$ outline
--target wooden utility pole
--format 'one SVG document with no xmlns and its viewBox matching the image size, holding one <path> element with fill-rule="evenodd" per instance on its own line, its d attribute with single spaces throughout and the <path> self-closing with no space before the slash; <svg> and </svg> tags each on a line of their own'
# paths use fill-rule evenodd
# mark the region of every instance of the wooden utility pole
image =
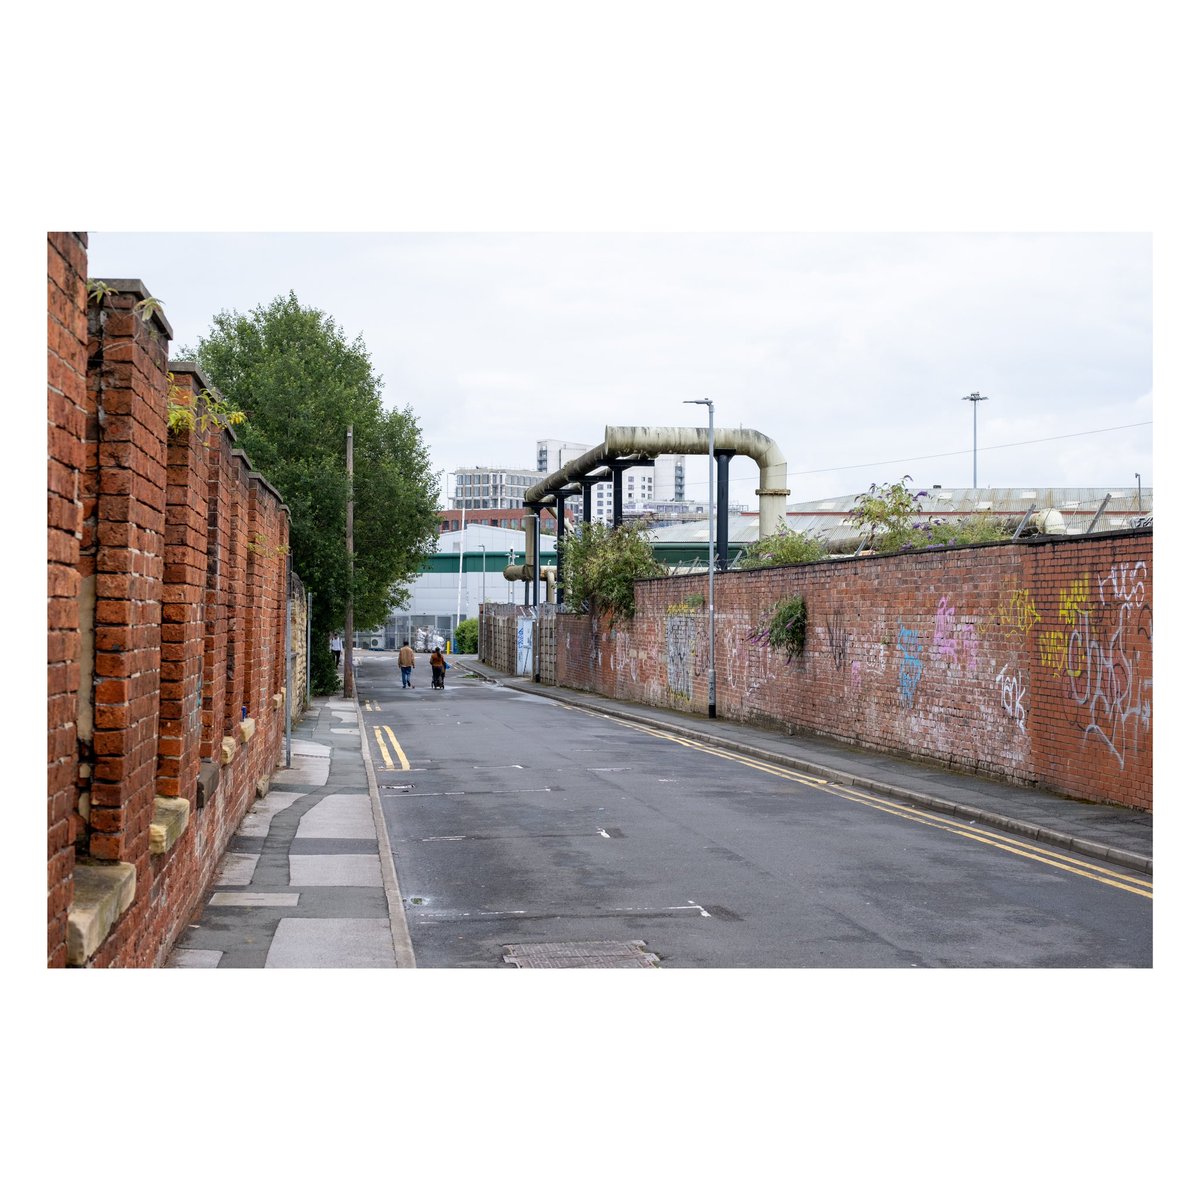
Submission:
<svg viewBox="0 0 1200 1200">
<path fill-rule="evenodd" d="M 346 550 L 349 567 L 349 587 L 346 599 L 343 662 L 343 672 L 344 698 L 353 697 L 353 656 L 354 621 L 353 604 L 354 572 L 353 510 L 353 427 L 349 426 L 346 435 L 346 465 L 348 480 L 348 489 L 346 515 Z"/>
</svg>

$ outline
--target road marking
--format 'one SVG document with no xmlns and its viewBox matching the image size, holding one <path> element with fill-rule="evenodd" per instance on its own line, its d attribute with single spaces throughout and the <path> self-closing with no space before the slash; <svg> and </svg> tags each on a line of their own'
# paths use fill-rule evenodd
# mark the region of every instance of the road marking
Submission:
<svg viewBox="0 0 1200 1200">
<path fill-rule="evenodd" d="M 394 769 L 394 765 L 386 746 L 379 726 L 374 726 L 374 735 L 379 746 L 383 761 L 386 769 L 390 770 Z"/>
<path fill-rule="evenodd" d="M 682 736 L 653 729 L 606 714 L 595 714 L 624 727 L 770 774 L 882 812 L 963 837 L 993 848 L 1149 899 L 1153 897 L 1152 882 L 1057 851 L 1041 847 L 1033 848 L 1026 843 L 956 818 L 914 808 L 908 803 L 888 800 L 796 770 L 757 761 L 745 755 L 706 745 Z"/>
<path fill-rule="evenodd" d="M 385 725 L 383 728 L 392 744 L 398 760 L 401 764 L 401 769 L 405 771 L 410 770 L 410 764 L 395 735 L 390 727 Z"/>
</svg>

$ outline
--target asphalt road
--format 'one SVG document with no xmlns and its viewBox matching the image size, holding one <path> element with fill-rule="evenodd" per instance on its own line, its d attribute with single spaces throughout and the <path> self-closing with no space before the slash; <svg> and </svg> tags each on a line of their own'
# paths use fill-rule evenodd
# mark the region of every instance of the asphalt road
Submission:
<svg viewBox="0 0 1200 1200">
<path fill-rule="evenodd" d="M 362 654 L 359 692 L 418 967 L 505 967 L 506 946 L 641 942 L 661 967 L 1132 967 L 1152 965 L 1152 901 L 1142 876 L 785 769 L 515 691 L 452 668 L 444 691 L 431 690 L 429 664 L 419 655 L 412 690 L 402 692 L 393 654 Z"/>
</svg>

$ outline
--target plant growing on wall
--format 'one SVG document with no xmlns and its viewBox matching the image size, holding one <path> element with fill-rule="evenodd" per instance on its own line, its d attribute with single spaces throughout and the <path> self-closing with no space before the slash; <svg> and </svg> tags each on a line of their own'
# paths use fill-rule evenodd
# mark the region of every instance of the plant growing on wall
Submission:
<svg viewBox="0 0 1200 1200">
<path fill-rule="evenodd" d="M 807 627 L 807 607 L 803 597 L 796 596 L 779 602 L 773 609 L 769 618 L 764 626 L 750 635 L 748 640 L 786 653 L 788 663 L 800 656 L 805 648 Z"/>
<path fill-rule="evenodd" d="M 203 434 L 214 428 L 225 428 L 245 423 L 245 413 L 223 399 L 218 399 L 206 389 L 196 395 L 177 385 L 173 373 L 168 372 L 168 431 L 172 434 L 189 434 L 198 428 Z"/>
<path fill-rule="evenodd" d="M 856 505 L 849 511 L 852 524 L 867 535 L 874 550 L 883 552 L 930 547 L 994 542 L 1008 539 L 1009 533 L 1005 525 L 994 517 L 978 514 L 955 521 L 934 517 L 922 521 L 922 500 L 929 494 L 924 490 L 914 491 L 907 486 L 912 477 L 907 475 L 895 484 L 872 485 L 868 491 L 858 496 Z"/>
<path fill-rule="evenodd" d="M 564 583 L 564 598 L 568 611 L 579 612 L 605 608 L 616 617 L 630 619 L 635 613 L 634 585 L 637 580 L 662 576 L 666 570 L 656 561 L 644 525 L 634 522 L 611 528 L 597 522 L 589 522 L 582 525 L 578 536 L 566 539 L 562 552 Z"/>
<path fill-rule="evenodd" d="M 775 532 L 748 545 L 738 563 L 739 569 L 748 570 L 776 566 L 815 562 L 828 556 L 828 549 L 820 538 L 806 533 L 792 531 L 781 521 Z"/>
</svg>

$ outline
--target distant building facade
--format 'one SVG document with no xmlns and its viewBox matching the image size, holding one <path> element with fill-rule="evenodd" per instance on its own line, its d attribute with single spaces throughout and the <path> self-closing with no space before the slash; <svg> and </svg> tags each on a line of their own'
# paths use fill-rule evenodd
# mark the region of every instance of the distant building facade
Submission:
<svg viewBox="0 0 1200 1200">
<path fill-rule="evenodd" d="M 622 474 L 624 515 L 652 514 L 658 511 L 656 504 L 686 503 L 686 455 L 660 455 L 652 466 L 629 467 Z M 552 439 L 542 439 L 537 442 L 537 463 L 542 478 L 557 471 L 593 447 L 587 445 Z M 592 486 L 591 513 L 593 521 L 611 523 L 614 511 L 613 483 L 603 482 Z M 568 507 L 577 521 L 582 518 L 582 498 L 574 497 L 568 500 Z"/>
</svg>

